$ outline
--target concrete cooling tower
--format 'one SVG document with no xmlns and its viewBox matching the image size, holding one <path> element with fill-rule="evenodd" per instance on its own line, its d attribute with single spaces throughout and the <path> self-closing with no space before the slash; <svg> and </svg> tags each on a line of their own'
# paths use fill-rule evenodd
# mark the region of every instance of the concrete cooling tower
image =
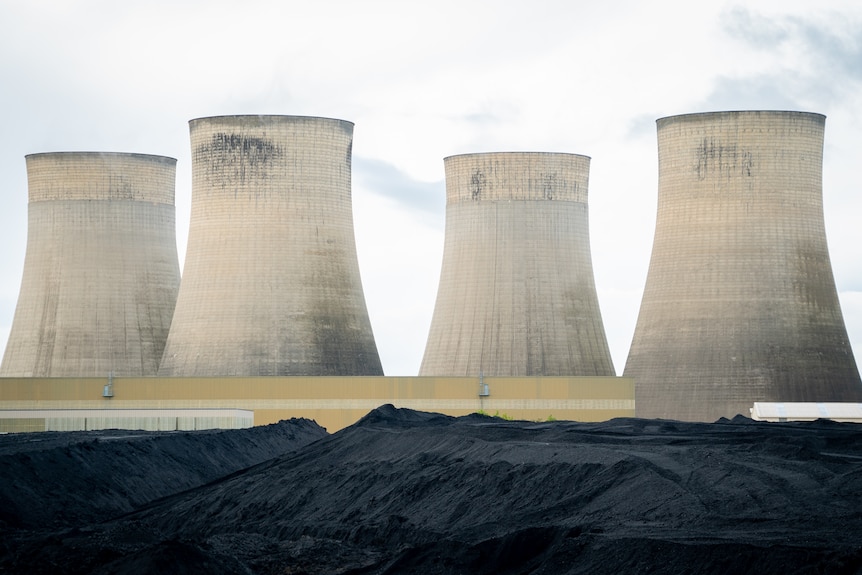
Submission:
<svg viewBox="0 0 862 575">
<path fill-rule="evenodd" d="M 554 153 L 486 153 L 454 156 L 444 159 L 447 196 L 444 254 L 438 293 L 420 376 L 615 376 L 602 322 L 591 263 L 587 204 L 589 157 Z"/>
<path fill-rule="evenodd" d="M 223 116 L 190 121 L 192 157 L 192 210 L 184 272 L 176 309 L 160 371 L 162 376 L 266 376 L 383 375 L 364 299 L 355 244 L 351 194 L 351 155 L 353 124 L 347 121 L 310 117 L 272 116 Z"/>
<path fill-rule="evenodd" d="M 176 159 L 140 154 L 112 153 L 62 152 L 27 155 L 26 160 L 29 192 L 27 248 L 20 294 L 0 373 L 3 377 L 106 377 L 110 373 L 126 376 L 156 375 L 172 317 L 180 280 L 176 241 L 174 196 Z"/>
<path fill-rule="evenodd" d="M 842 317 L 827 248 L 822 203 L 822 159 L 825 116 L 813 113 L 749 111 L 694 114 L 664 118 L 657 121 L 659 166 L 658 209 L 653 249 L 640 311 L 624 374 L 635 379 L 637 417 L 709 421 L 741 414 L 747 415 L 754 401 L 793 402 L 862 402 L 862 386 Z"/>
</svg>

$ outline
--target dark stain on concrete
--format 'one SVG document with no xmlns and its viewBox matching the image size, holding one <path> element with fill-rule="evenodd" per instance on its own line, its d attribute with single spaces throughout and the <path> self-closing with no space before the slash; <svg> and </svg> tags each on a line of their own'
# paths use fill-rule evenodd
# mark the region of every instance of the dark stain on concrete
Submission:
<svg viewBox="0 0 862 575">
<path fill-rule="evenodd" d="M 714 137 L 704 137 L 695 151 L 695 170 L 698 180 L 703 181 L 713 173 L 718 172 L 720 176 L 728 179 L 737 174 L 752 178 L 755 165 L 753 152 L 739 149 L 736 144 L 724 145 Z"/>
<path fill-rule="evenodd" d="M 243 190 L 248 197 L 257 199 L 268 192 L 266 184 L 275 166 L 283 159 L 285 154 L 283 148 L 269 139 L 253 136 L 221 132 L 213 134 L 209 142 L 198 145 L 194 151 L 194 163 L 203 167 L 203 174 L 212 189 L 232 189 L 236 198 Z"/>
<path fill-rule="evenodd" d="M 485 186 L 485 174 L 479 169 L 474 169 L 472 172 L 470 181 L 471 197 L 472 200 L 477 201 L 481 199 L 481 195 Z"/>
</svg>

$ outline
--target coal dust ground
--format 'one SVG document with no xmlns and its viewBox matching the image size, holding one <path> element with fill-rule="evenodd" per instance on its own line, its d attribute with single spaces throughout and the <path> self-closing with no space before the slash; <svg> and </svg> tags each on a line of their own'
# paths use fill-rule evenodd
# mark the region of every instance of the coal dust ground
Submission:
<svg viewBox="0 0 862 575">
<path fill-rule="evenodd" d="M 295 420 L 252 430 L 163 434 L 134 432 L 10 435 L 0 437 L 0 573 L 92 573 L 431 574 L 776 573 L 862 573 L 862 425 L 822 421 L 799 423 L 759 423 L 740 417 L 709 424 L 620 418 L 601 423 L 507 421 L 478 414 L 459 418 L 382 406 L 351 427 L 330 435 L 311 421 Z"/>
</svg>

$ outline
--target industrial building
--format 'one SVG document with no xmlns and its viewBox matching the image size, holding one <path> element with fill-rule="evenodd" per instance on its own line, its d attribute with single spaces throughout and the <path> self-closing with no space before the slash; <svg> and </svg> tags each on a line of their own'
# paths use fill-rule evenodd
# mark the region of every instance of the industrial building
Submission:
<svg viewBox="0 0 862 575">
<path fill-rule="evenodd" d="M 656 229 L 647 280 L 624 375 L 636 381 L 637 417 L 711 421 L 748 412 L 754 402 L 862 402 L 862 387 L 841 312 L 827 247 L 822 204 L 822 169 L 825 117 L 814 113 L 770 111 L 696 113 L 657 120 L 659 173 Z"/>
<path fill-rule="evenodd" d="M 351 195 L 351 154 L 354 124 L 341 120 L 313 117 L 252 115 L 203 118 L 190 121 L 192 160 L 192 206 L 186 257 L 177 304 L 159 372 L 160 376 L 343 376 L 382 375 L 382 369 L 364 299 L 355 244 Z"/>
<path fill-rule="evenodd" d="M 0 370 L 1 377 L 103 377 L 110 373 L 123 376 L 157 375 L 176 300 L 180 277 L 177 253 L 174 200 L 176 159 L 161 156 L 97 152 L 56 152 L 26 155 L 29 198 L 28 209 L 28 235 L 22 283 L 11 330 Z"/>
<path fill-rule="evenodd" d="M 389 404 L 399 407 L 458 416 L 479 412 L 502 418 L 538 421 L 561 420 L 602 421 L 616 417 L 633 417 L 635 412 L 633 380 L 619 377 L 450 377 L 393 377 L 371 376 L 332 377 L 268 377 L 18 378 L 0 378 L 0 432 L 97 429 L 109 424 L 122 429 L 178 430 L 239 427 L 267 424 L 294 417 L 311 418 L 331 432 L 351 425 L 379 406 Z"/>
<path fill-rule="evenodd" d="M 605 334 L 595 287 L 590 250 L 587 201 L 590 158 L 580 155 L 555 153 L 513 152 L 457 155 L 445 158 L 446 196 L 446 221 L 442 270 L 432 321 L 419 376 L 611 376 L 615 374 Z"/>
</svg>

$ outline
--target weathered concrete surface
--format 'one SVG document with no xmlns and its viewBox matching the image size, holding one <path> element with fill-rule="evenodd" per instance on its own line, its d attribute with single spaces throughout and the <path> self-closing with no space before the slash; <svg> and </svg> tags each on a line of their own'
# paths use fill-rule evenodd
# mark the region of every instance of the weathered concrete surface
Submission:
<svg viewBox="0 0 862 575">
<path fill-rule="evenodd" d="M 180 278 L 176 242 L 174 197 L 176 159 L 159 156 L 118 153 L 62 152 L 26 156 L 29 190 L 28 237 L 21 291 L 0 372 L 1 377 L 66 377 L 107 376 L 109 372 L 126 376 L 156 375 L 176 302 Z"/>
<path fill-rule="evenodd" d="M 709 421 L 748 412 L 754 401 L 862 401 L 862 385 L 843 321 L 827 249 L 822 204 L 822 158 L 825 116 L 810 113 L 749 111 L 684 115 L 658 119 L 659 184 L 658 211 L 652 256 L 638 321 L 624 374 L 635 379 L 637 416 Z"/>
<path fill-rule="evenodd" d="M 186 260 L 178 301 L 160 372 L 162 376 L 383 375 L 363 295 L 354 238 L 351 196 L 351 154 L 353 123 L 325 118 L 279 116 L 224 116 L 190 121 L 192 156 L 192 209 Z"/>
<path fill-rule="evenodd" d="M 615 375 L 604 331 L 594 281 L 590 251 L 587 202 L 589 157 L 570 154 L 542 153 L 489 153 L 454 156 L 445 159 L 447 202 L 445 241 L 441 277 L 429 337 L 419 375 L 425 376 L 609 376 Z"/>
</svg>

